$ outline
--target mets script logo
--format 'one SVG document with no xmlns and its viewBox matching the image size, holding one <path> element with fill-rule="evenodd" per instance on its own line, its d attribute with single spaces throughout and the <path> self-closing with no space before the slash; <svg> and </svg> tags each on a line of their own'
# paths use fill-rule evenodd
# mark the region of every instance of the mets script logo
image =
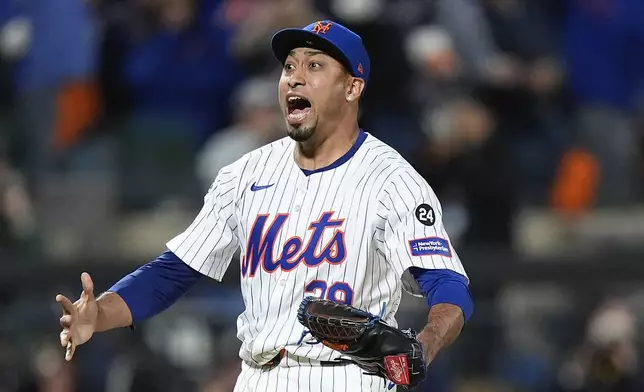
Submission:
<svg viewBox="0 0 644 392">
<path fill-rule="evenodd" d="M 253 277 L 261 264 L 265 272 L 272 273 L 279 269 L 286 271 L 291 271 L 302 263 L 309 267 L 316 267 L 325 262 L 334 265 L 342 263 L 346 256 L 345 232 L 339 229 L 344 224 L 344 219 L 331 219 L 334 212 L 323 212 L 319 219 L 311 223 L 308 229 L 312 232 L 308 241 L 305 245 L 302 237 L 296 236 L 290 237 L 281 247 L 281 251 L 277 259 L 273 258 L 276 240 L 289 215 L 285 214 L 278 214 L 266 228 L 270 216 L 266 214 L 258 215 L 251 229 L 247 245 L 246 252 L 241 261 L 241 273 L 243 277 Z M 334 229 L 333 235 L 329 242 L 325 244 L 321 243 L 324 231 L 330 229 Z"/>
<path fill-rule="evenodd" d="M 329 30 L 331 28 L 332 24 L 331 22 L 327 22 L 317 21 L 312 30 L 313 33 L 320 34 L 326 34 Z"/>
</svg>

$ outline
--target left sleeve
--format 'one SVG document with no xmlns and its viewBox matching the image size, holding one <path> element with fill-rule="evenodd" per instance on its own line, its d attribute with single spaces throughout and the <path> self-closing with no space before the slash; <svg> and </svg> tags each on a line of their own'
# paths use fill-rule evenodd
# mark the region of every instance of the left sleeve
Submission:
<svg viewBox="0 0 644 392">
<path fill-rule="evenodd" d="M 447 303 L 458 306 L 462 310 L 465 322 L 467 322 L 473 313 L 474 305 L 468 285 L 467 279 L 462 275 L 450 270 L 427 270 L 414 267 L 412 267 L 408 270 L 418 283 L 422 295 L 426 297 L 428 306 L 431 309 L 434 305 Z"/>
<path fill-rule="evenodd" d="M 417 172 L 409 170 L 393 175 L 391 181 L 381 192 L 379 197 L 378 214 L 380 221 L 376 230 L 376 245 L 403 282 L 403 286 L 410 294 L 418 296 L 423 295 L 417 283 L 408 271 L 411 266 L 429 270 L 451 270 L 469 279 L 443 225 L 441 204 L 428 183 Z"/>
</svg>

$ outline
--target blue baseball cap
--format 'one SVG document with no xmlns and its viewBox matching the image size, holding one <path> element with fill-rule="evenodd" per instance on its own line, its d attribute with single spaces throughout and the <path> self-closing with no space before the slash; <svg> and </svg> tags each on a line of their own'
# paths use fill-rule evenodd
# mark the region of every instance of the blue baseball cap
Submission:
<svg viewBox="0 0 644 392">
<path fill-rule="evenodd" d="M 328 20 L 315 22 L 303 28 L 291 28 L 280 30 L 272 37 L 271 46 L 276 57 L 283 65 L 291 50 L 300 47 L 308 47 L 322 51 L 335 59 L 345 66 L 348 71 L 354 76 L 363 79 L 367 83 L 370 71 L 370 59 L 359 35 L 338 23 Z"/>
</svg>

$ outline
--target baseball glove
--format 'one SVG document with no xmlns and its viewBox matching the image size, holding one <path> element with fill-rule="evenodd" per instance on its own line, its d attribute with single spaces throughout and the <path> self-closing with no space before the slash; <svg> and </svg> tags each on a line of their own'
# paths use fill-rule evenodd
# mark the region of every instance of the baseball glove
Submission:
<svg viewBox="0 0 644 392">
<path fill-rule="evenodd" d="M 309 333 L 319 342 L 341 353 L 344 358 L 338 361 L 348 361 L 354 363 L 371 375 L 377 375 L 408 390 L 412 389 L 425 379 L 426 366 L 421 344 L 412 330 L 400 330 L 388 325 L 377 316 L 365 311 L 346 305 L 330 301 L 307 297 L 302 302 L 298 311 L 298 321 L 308 329 L 303 336 Z"/>
</svg>

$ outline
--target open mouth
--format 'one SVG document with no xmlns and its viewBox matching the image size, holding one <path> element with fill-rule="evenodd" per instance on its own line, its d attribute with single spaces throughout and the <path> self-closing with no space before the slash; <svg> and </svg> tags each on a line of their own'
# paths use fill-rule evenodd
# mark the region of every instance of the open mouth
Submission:
<svg viewBox="0 0 644 392">
<path fill-rule="evenodd" d="M 287 118 L 290 123 L 298 123 L 302 122 L 305 118 L 311 111 L 311 102 L 307 99 L 303 97 L 297 96 L 291 96 L 287 98 Z"/>
</svg>

